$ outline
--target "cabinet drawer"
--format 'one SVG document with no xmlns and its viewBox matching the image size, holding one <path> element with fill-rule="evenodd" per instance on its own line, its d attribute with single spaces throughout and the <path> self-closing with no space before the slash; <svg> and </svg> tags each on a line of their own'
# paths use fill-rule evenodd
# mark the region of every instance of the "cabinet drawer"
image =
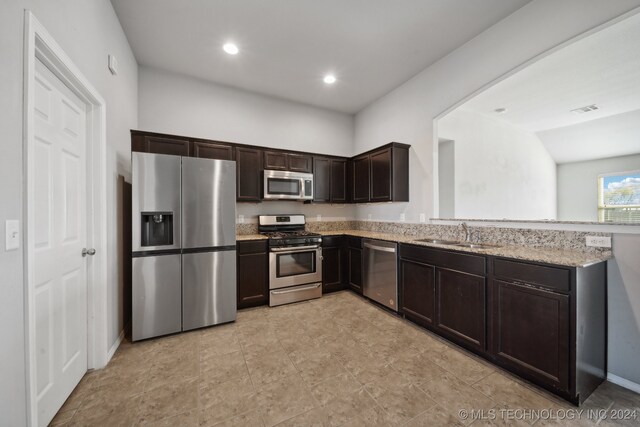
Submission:
<svg viewBox="0 0 640 427">
<path fill-rule="evenodd" d="M 339 247 L 343 245 L 344 243 L 344 237 L 342 236 L 326 236 L 322 238 L 322 246 L 325 247 Z"/>
<path fill-rule="evenodd" d="M 417 261 L 428 264 L 460 271 L 468 273 L 482 276 L 486 275 L 486 258 L 482 256 L 471 255 L 448 251 L 432 249 L 413 245 L 400 245 L 400 258 Z"/>
<path fill-rule="evenodd" d="M 569 292 L 571 288 L 571 279 L 570 270 L 556 267 L 551 267 L 501 259 L 493 259 L 493 273 L 495 277 L 528 283 L 545 287 L 558 291 Z"/>
<path fill-rule="evenodd" d="M 253 241 L 246 241 L 238 242 L 237 245 L 238 254 L 244 254 L 263 253 L 267 252 L 268 244 L 268 240 L 257 240 Z"/>
</svg>

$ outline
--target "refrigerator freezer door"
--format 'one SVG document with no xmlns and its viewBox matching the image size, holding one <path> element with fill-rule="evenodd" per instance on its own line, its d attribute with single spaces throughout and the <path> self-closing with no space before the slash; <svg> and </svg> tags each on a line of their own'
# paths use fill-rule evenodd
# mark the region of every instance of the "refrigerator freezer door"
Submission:
<svg viewBox="0 0 640 427">
<path fill-rule="evenodd" d="M 174 333 L 181 331 L 181 254 L 176 254 L 168 255 L 141 257 L 134 257 L 132 261 L 132 337 L 133 341 Z"/>
<path fill-rule="evenodd" d="M 236 187 L 236 163 L 232 161 L 182 157 L 182 248 L 208 248 L 235 245 Z"/>
<path fill-rule="evenodd" d="M 183 313 L 182 325 L 184 330 L 188 330 L 232 321 L 236 320 L 236 250 L 231 250 L 221 251 L 190 253 L 182 254 L 183 266 L 183 293 L 182 297 Z"/>
<path fill-rule="evenodd" d="M 178 156 L 133 152 L 132 157 L 132 248 L 133 252 L 168 249 L 180 249 L 180 192 L 181 170 L 181 158 Z M 156 217 L 157 220 L 166 220 L 168 214 L 172 215 L 171 219 L 172 229 L 172 244 L 152 245 L 142 246 L 143 218 L 145 213 L 164 213 Z"/>
</svg>

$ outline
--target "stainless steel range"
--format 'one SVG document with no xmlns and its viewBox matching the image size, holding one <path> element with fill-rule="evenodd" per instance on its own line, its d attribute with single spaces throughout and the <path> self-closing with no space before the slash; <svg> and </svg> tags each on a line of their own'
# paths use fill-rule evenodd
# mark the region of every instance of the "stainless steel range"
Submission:
<svg viewBox="0 0 640 427">
<path fill-rule="evenodd" d="M 322 250 L 321 245 L 322 239 L 319 234 L 305 231 L 305 215 L 265 215 L 259 217 L 259 231 L 269 237 L 269 286 L 270 290 L 269 305 L 274 306 L 322 297 Z"/>
</svg>

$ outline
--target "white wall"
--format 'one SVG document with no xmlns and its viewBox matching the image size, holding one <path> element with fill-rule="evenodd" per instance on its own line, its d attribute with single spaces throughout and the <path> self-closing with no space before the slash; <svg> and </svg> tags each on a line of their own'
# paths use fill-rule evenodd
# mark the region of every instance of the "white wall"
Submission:
<svg viewBox="0 0 640 427">
<path fill-rule="evenodd" d="M 513 219 L 556 219 L 556 164 L 542 143 L 535 134 L 518 128 L 505 121 L 459 108 L 451 112 L 438 122 L 438 137 L 454 141 L 455 151 L 455 218 Z M 447 179 L 448 171 L 439 172 L 439 182 L 442 189 L 442 180 Z"/>
<path fill-rule="evenodd" d="M 400 213 L 406 213 L 407 221 L 418 222 L 420 212 L 431 214 L 434 208 L 433 175 L 434 145 L 433 119 L 494 80 L 536 56 L 578 35 L 639 6 L 640 0 L 621 0 L 605 2 L 598 0 L 534 0 L 369 106 L 356 115 L 354 152 L 361 152 L 391 141 L 412 144 L 410 163 L 410 203 L 365 205 L 356 207 L 357 218 L 366 219 L 370 213 L 373 219 L 397 220 Z M 640 371 L 637 367 L 640 351 L 634 337 L 638 337 L 640 297 L 635 290 L 640 282 L 640 273 L 636 269 L 626 268 L 623 275 L 610 275 L 609 290 L 609 352 L 620 352 L 609 359 L 609 372 L 640 384 Z M 615 254 L 618 265 L 630 266 L 637 264 L 637 250 L 616 250 Z M 626 248 L 640 246 L 640 236 L 615 235 L 614 246 L 623 237 L 626 241 Z"/>
<path fill-rule="evenodd" d="M 23 119 L 23 35 L 24 9 L 30 9 L 105 99 L 107 104 L 107 118 L 109 205 L 108 228 L 110 311 L 109 335 L 111 344 L 121 327 L 117 313 L 122 292 L 117 282 L 118 261 L 116 255 L 118 237 L 115 233 L 118 204 L 116 200 L 116 178 L 118 174 L 129 175 L 129 129 L 137 126 L 137 65 L 109 0 L 58 0 L 54 2 L 45 0 L 10 0 L 0 2 L 0 94 L 0 127 L 2 134 L 0 161 L 0 241 L 4 241 L 4 220 L 9 219 L 22 219 L 24 198 L 22 125 Z M 0 386 L 0 425 L 20 426 L 26 424 L 24 328 L 23 258 L 22 251 L 5 252 L 3 246 L 0 250 L 1 293 L 0 302 Z M 108 53 L 116 54 L 119 62 L 119 76 L 111 76 L 106 66 Z"/>
<path fill-rule="evenodd" d="M 598 221 L 598 175 L 602 174 L 640 170 L 640 154 L 617 157 L 580 162 L 559 164 L 557 168 L 558 195 L 558 219 L 568 221 Z"/>
<path fill-rule="evenodd" d="M 142 66 L 139 71 L 139 128 L 143 130 L 271 147 L 328 154 L 350 156 L 352 151 L 353 131 L 353 116 L 289 101 L 274 98 Z"/>
<path fill-rule="evenodd" d="M 433 118 L 487 84 L 534 57 L 588 30 L 640 5 L 639 0 L 618 0 L 614 2 L 604 2 L 596 0 L 567 0 L 560 2 L 549 0 L 534 0 L 431 66 L 360 112 L 356 116 L 354 152 L 362 152 L 391 141 L 412 144 L 410 164 L 411 175 L 410 204 L 383 204 L 363 206 L 357 209 L 357 216 L 366 220 L 368 213 L 375 219 L 397 220 L 400 213 L 405 212 L 407 221 L 418 221 L 420 213 L 433 214 L 433 150 Z"/>
<path fill-rule="evenodd" d="M 148 67 L 139 67 L 139 129 L 142 130 L 270 147 L 344 156 L 352 156 L 354 116 L 266 96 L 195 79 Z M 257 214 L 288 213 L 301 213 L 313 218 L 319 213 L 325 219 L 351 219 L 356 209 L 349 205 L 304 205 L 300 202 L 264 202 L 259 204 L 237 203 L 237 215 L 245 215 L 247 221 L 255 222 Z"/>
</svg>

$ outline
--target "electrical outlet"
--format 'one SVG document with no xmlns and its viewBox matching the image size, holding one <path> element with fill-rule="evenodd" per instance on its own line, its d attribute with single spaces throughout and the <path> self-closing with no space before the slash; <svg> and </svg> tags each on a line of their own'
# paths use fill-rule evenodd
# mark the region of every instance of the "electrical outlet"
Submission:
<svg viewBox="0 0 640 427">
<path fill-rule="evenodd" d="M 372 214 L 368 214 L 368 220 L 371 220 L 372 218 Z"/>
<path fill-rule="evenodd" d="M 419 221 L 422 223 L 426 222 L 426 217 L 425 213 L 420 213 L 419 217 Z"/>
<path fill-rule="evenodd" d="M 244 216 L 245 215 L 238 215 L 238 223 L 243 224 L 245 219 Z"/>
<path fill-rule="evenodd" d="M 400 216 L 400 221 L 405 221 L 406 218 L 405 213 L 401 213 Z"/>
<path fill-rule="evenodd" d="M 322 216 L 321 214 L 317 214 L 316 217 L 316 221 L 318 221 L 318 222 L 322 220 Z"/>
<path fill-rule="evenodd" d="M 611 237 L 599 236 L 586 236 L 586 245 L 590 247 L 596 247 L 611 248 Z"/>
</svg>

